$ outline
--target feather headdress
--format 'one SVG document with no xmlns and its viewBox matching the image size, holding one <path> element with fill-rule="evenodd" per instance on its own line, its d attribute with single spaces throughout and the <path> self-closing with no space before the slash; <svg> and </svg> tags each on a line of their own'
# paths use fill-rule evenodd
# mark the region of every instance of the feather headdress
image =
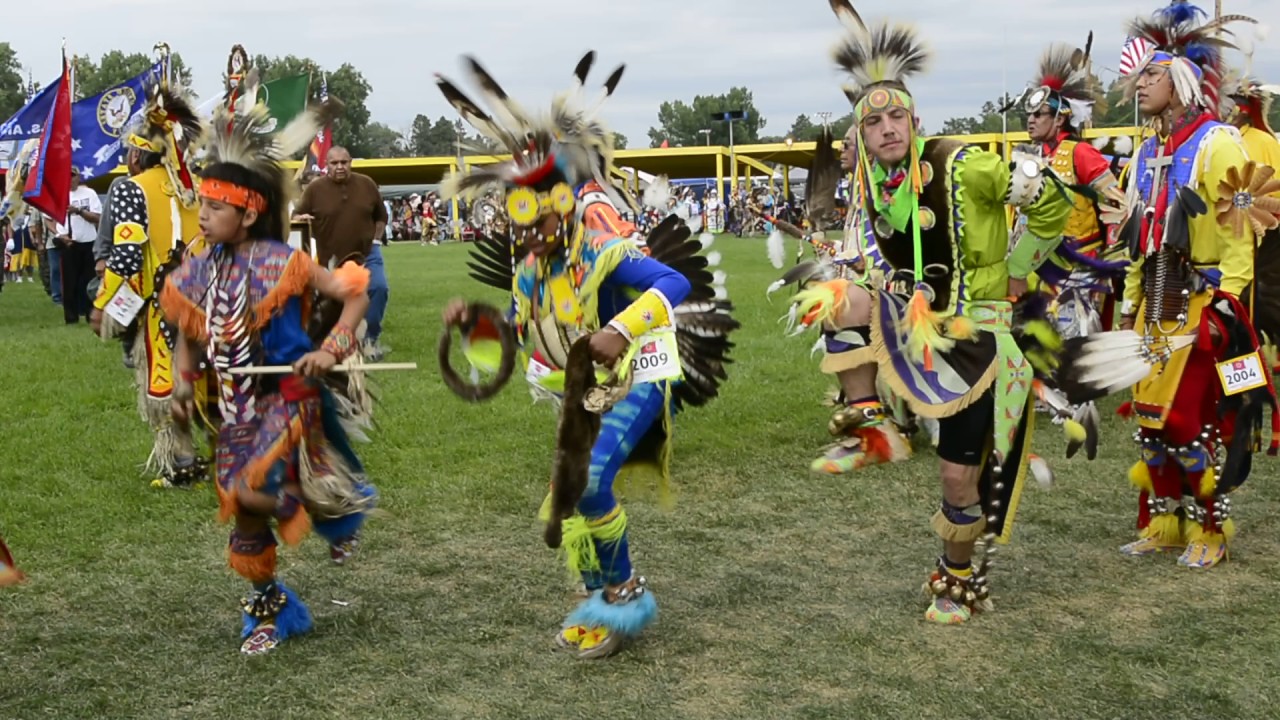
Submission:
<svg viewBox="0 0 1280 720">
<path fill-rule="evenodd" d="M 1235 22 L 1257 23 L 1255 19 L 1231 13 L 1208 22 L 1201 22 L 1206 16 L 1205 11 L 1186 0 L 1173 0 L 1168 6 L 1157 11 L 1147 18 L 1138 17 L 1130 21 L 1127 28 L 1129 36 L 1146 40 L 1153 46 L 1138 66 L 1138 70 L 1126 78 L 1125 98 L 1132 99 L 1142 69 L 1153 63 L 1168 67 L 1178 96 L 1187 107 L 1198 106 L 1218 111 L 1221 85 L 1224 73 L 1223 52 L 1236 46 L 1226 37 L 1233 34 L 1226 27 Z"/>
<path fill-rule="evenodd" d="M 1226 121 L 1242 121 L 1269 134 L 1275 134 L 1268 121 L 1274 97 L 1280 93 L 1280 85 L 1263 84 L 1257 79 L 1240 74 L 1230 73 L 1223 81 L 1220 106 L 1220 117 Z"/>
<path fill-rule="evenodd" d="M 180 201 L 185 206 L 192 207 L 196 201 L 194 178 L 187 160 L 203 141 L 204 127 L 184 92 L 172 90 L 158 85 L 150 88 L 142 111 L 136 115 L 125 135 L 127 147 L 159 155 Z"/>
<path fill-rule="evenodd" d="M 544 191 L 559 182 L 577 185 L 594 179 L 616 205 L 635 207 L 634 200 L 623 196 L 609 179 L 613 164 L 613 136 L 598 116 L 601 106 L 612 94 L 620 81 L 625 66 L 620 66 L 609 75 L 600 91 L 589 97 L 584 85 L 595 60 L 595 52 L 587 52 L 575 67 L 571 86 L 553 99 L 549 110 L 538 113 L 527 112 L 473 57 L 464 57 L 464 66 L 478 90 L 488 112 L 445 77 L 437 75 L 437 87 L 462 118 L 486 139 L 512 155 L 509 161 L 471 169 L 468 174 L 450 177 L 442 187 L 442 195 L 472 197 L 490 186 L 504 189 L 517 185 Z M 482 148 L 471 148 L 483 152 L 490 152 Z"/>
<path fill-rule="evenodd" d="M 1020 101 L 1027 112 L 1033 112 L 1047 103 L 1054 111 L 1068 116 L 1068 124 L 1078 131 L 1090 126 L 1095 107 L 1102 94 L 1099 84 L 1090 71 L 1090 57 L 1093 37 L 1090 33 L 1085 49 L 1074 48 L 1064 43 L 1055 43 L 1047 48 L 1041 58 L 1037 75 Z"/>
<path fill-rule="evenodd" d="M 274 121 L 266 106 L 260 103 L 237 112 L 223 105 L 215 110 L 211 134 L 203 161 L 206 165 L 221 163 L 238 165 L 258 176 L 271 188 L 278 188 L 279 206 L 270 209 L 282 215 L 282 227 L 288 227 L 288 205 L 295 190 L 295 184 L 282 165 L 284 161 L 305 150 L 320 130 L 341 112 L 343 106 L 335 98 L 331 98 L 320 104 L 309 108 L 294 118 L 282 129 L 276 132 L 268 132 Z"/>
<path fill-rule="evenodd" d="M 929 57 L 928 51 L 911 26 L 899 23 L 891 24 L 883 20 L 871 28 L 864 22 L 849 0 L 829 0 L 832 8 L 844 27 L 845 35 L 832 51 L 834 61 L 849 77 L 843 88 L 846 95 L 855 107 L 855 117 L 859 117 L 858 108 L 862 107 L 873 89 L 882 86 L 901 92 L 909 102 L 910 96 L 906 86 L 907 80 L 925 70 Z"/>
</svg>

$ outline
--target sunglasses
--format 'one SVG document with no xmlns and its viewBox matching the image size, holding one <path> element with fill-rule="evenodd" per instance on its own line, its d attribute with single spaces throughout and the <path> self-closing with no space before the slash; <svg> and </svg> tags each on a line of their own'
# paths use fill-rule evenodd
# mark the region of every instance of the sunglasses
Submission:
<svg viewBox="0 0 1280 720">
<path fill-rule="evenodd" d="M 1051 110 L 1038 110 L 1027 114 L 1028 119 L 1053 116 L 1055 113 Z"/>
</svg>

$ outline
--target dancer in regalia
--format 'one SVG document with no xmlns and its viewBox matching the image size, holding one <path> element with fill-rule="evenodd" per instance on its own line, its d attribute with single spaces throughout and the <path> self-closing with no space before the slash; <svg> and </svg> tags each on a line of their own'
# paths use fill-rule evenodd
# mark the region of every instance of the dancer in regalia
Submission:
<svg viewBox="0 0 1280 720">
<path fill-rule="evenodd" d="M 208 461 L 198 455 L 189 426 L 176 426 L 168 415 L 175 380 L 173 358 L 176 330 L 162 315 L 159 296 L 166 274 L 175 268 L 189 248 L 198 245 L 198 205 L 194 175 L 188 165 L 188 149 L 205 132 L 193 110 L 180 93 L 159 87 L 152 90 L 136 127 L 126 137 L 127 164 L 142 171 L 115 185 L 109 199 L 114 222 L 113 243 L 90 320 L 106 336 L 120 334 L 130 322 L 122 315 L 114 319 L 103 310 L 112 304 L 130 309 L 129 301 L 140 302 L 141 307 L 132 310 L 139 330 L 133 349 L 140 414 L 154 434 L 154 445 L 145 468 L 156 476 L 152 483 L 156 487 L 186 487 L 208 476 Z M 198 395 L 205 396 L 201 383 L 194 383 Z"/>
<path fill-rule="evenodd" d="M 1259 344 L 1244 300 L 1255 295 L 1259 306 L 1272 299 L 1274 285 L 1255 284 L 1255 235 L 1275 224 L 1276 201 L 1263 196 L 1277 190 L 1246 157 L 1238 130 L 1216 120 L 1224 68 L 1222 54 L 1231 34 L 1220 32 L 1232 22 L 1252 20 L 1235 15 L 1204 23 L 1205 11 L 1179 0 L 1149 16 L 1129 22 L 1129 36 L 1146 40 L 1152 48 L 1131 77 L 1128 89 L 1156 133 L 1137 149 L 1129 170 L 1124 223 L 1119 234 L 1131 257 L 1121 312 L 1121 330 L 1071 341 L 1060 374 L 1064 387 L 1075 402 L 1133 387 L 1133 402 L 1125 408 L 1137 417 L 1141 456 L 1128 473 L 1138 491 L 1138 539 L 1120 549 L 1129 557 L 1180 551 L 1178 563 L 1190 568 L 1211 568 L 1224 559 L 1235 530 L 1229 494 L 1249 477 L 1265 405 L 1274 405 L 1274 389 L 1258 354 Z"/>
<path fill-rule="evenodd" d="M 686 224 L 668 216 L 647 234 L 643 246 L 625 235 L 632 225 L 596 213 L 629 205 L 606 180 L 612 168 L 612 136 L 594 115 L 598 102 L 585 97 L 583 86 L 595 55 L 589 54 L 576 66 L 573 89 L 557 97 L 550 112 L 532 115 L 520 108 L 479 64 L 468 57 L 466 65 L 490 108 L 487 113 L 445 78 L 437 80 L 443 94 L 470 124 L 512 152 L 512 161 L 478 168 L 445 184 L 446 193 L 472 196 L 494 186 L 503 191 L 513 234 L 480 239 L 474 255 L 473 276 L 512 294 L 509 313 L 454 299 L 443 312 L 446 327 L 462 326 L 472 365 L 499 371 L 485 390 L 468 386 L 449 368 L 447 339 L 442 348 L 442 371 L 453 390 L 472 400 L 488 397 L 510 376 L 517 344 L 525 372 L 537 397 L 556 398 L 563 404 L 552 487 L 544 512 L 547 545 L 562 549 L 589 594 L 556 635 L 557 645 L 586 660 L 611 655 L 652 622 L 658 610 L 651 590 L 632 566 L 627 516 L 612 487 L 624 465 L 654 459 L 665 476 L 673 414 L 679 407 L 704 403 L 717 394 L 731 344 L 726 337 L 737 325 L 724 298 L 722 275 L 710 270 Z M 601 96 L 612 94 L 622 68 L 609 77 Z M 482 347 L 494 348 L 500 338 L 500 359 L 485 356 Z"/>
<path fill-rule="evenodd" d="M 180 331 L 176 360 L 178 381 L 171 406 L 176 422 L 189 425 L 196 413 L 193 383 L 204 377 L 197 364 L 207 356 L 215 376 L 220 429 L 217 442 L 216 479 L 222 521 L 235 520 L 228 551 L 230 566 L 253 586 L 243 602 L 242 653 L 261 654 L 311 627 L 309 609 L 276 575 L 276 538 L 270 527 L 274 517 L 282 540 L 296 545 L 312 527 L 329 543 L 331 559 L 339 565 L 350 557 L 375 494 L 347 440 L 352 429 L 342 422 L 342 400 L 321 380 L 338 363 L 359 351 L 355 331 L 367 307 L 368 271 L 349 263 L 332 273 L 317 265 L 309 255 L 286 245 L 287 209 L 294 185 L 280 163 L 305 148 L 325 122 L 324 112 L 309 110 L 274 135 L 265 106 L 258 105 L 234 116 L 222 108 L 213 117 L 214 136 L 202 175 L 200 225 L 209 249 L 188 257 L 168 277 L 161 301 L 167 320 Z M 317 347 L 306 331 L 311 305 L 316 292 L 342 305 L 339 321 Z M 292 374 L 242 374 L 252 365 L 292 366 Z"/>
<path fill-rule="evenodd" d="M 1060 240 L 1070 208 L 1069 197 L 1040 159 L 1016 153 L 1012 165 L 997 155 L 957 141 L 919 137 L 915 101 L 904 83 L 924 68 L 928 55 L 911 26 L 884 23 L 868 26 L 847 0 L 830 0 L 846 31 L 833 56 L 852 81 L 844 89 L 852 103 L 857 137 L 852 205 L 866 214 L 866 225 L 889 272 L 884 288 L 837 279 L 811 285 L 794 298 L 801 325 L 828 327 L 857 354 L 836 374 L 846 398 L 853 402 L 877 402 L 876 381 L 882 381 L 919 416 L 938 419 L 942 500 L 931 524 L 944 546 L 925 586 L 930 600 L 927 621 L 951 625 L 968 621 L 974 610 L 989 607 L 988 558 L 992 543 L 1009 540 L 1025 474 L 1033 414 L 1027 411 L 1034 377 L 1050 370 L 1059 339 L 1035 297 L 1009 302 L 1010 280 L 1023 280 L 1046 260 Z M 1020 208 L 1027 218 L 1027 229 L 1009 253 L 1005 204 Z M 975 543 L 982 537 L 988 550 L 975 558 Z"/>
<path fill-rule="evenodd" d="M 1053 256 L 1037 270 L 1037 275 L 1054 290 L 1059 331 L 1065 338 L 1109 329 L 1114 284 L 1122 278 L 1127 262 L 1106 258 L 1108 227 L 1100 217 L 1105 204 L 1100 208 L 1098 198 L 1115 201 L 1119 194 L 1118 181 L 1110 169 L 1110 163 L 1095 146 L 1083 141 L 1080 132 L 1089 127 L 1100 93 L 1090 69 L 1092 34 L 1084 52 L 1062 43 L 1051 45 L 1042 56 L 1038 75 L 1020 101 L 1027 114 L 1028 134 L 1057 176 L 1066 183 L 1090 187 L 1092 198 L 1083 193 L 1073 194 L 1073 206 L 1062 241 Z"/>
</svg>

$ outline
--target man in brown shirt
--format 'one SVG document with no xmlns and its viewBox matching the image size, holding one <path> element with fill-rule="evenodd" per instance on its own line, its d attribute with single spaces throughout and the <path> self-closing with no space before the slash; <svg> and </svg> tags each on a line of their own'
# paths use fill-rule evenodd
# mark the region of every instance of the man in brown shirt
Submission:
<svg viewBox="0 0 1280 720">
<path fill-rule="evenodd" d="M 294 210 L 294 221 L 310 221 L 312 235 L 316 243 L 318 263 L 327 267 L 331 261 L 340 264 L 348 259 L 359 259 L 370 272 L 368 291 L 370 299 L 365 340 L 368 356 L 377 362 L 386 351 L 379 343 L 389 292 L 382 255 L 379 242 L 383 237 L 388 218 L 377 184 L 370 177 L 351 171 L 351 154 L 342 146 L 333 146 L 326 157 L 326 175 L 315 179 L 308 184 Z"/>
</svg>

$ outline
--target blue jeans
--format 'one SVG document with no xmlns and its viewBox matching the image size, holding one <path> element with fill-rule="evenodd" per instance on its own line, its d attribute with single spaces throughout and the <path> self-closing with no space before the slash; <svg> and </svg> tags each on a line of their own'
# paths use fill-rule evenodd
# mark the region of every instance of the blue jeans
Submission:
<svg viewBox="0 0 1280 720">
<path fill-rule="evenodd" d="M 46 253 L 50 268 L 50 281 L 52 298 L 54 303 L 61 305 L 62 301 L 61 259 L 60 250 L 55 243 L 49 246 Z"/>
<path fill-rule="evenodd" d="M 385 315 L 389 294 L 389 287 L 386 275 L 381 246 L 375 242 L 369 255 L 365 260 L 365 266 L 370 272 L 369 284 L 367 290 L 370 301 L 366 316 L 367 327 L 366 332 L 366 340 L 376 343 L 379 339 L 382 329 L 382 322 Z"/>
</svg>

